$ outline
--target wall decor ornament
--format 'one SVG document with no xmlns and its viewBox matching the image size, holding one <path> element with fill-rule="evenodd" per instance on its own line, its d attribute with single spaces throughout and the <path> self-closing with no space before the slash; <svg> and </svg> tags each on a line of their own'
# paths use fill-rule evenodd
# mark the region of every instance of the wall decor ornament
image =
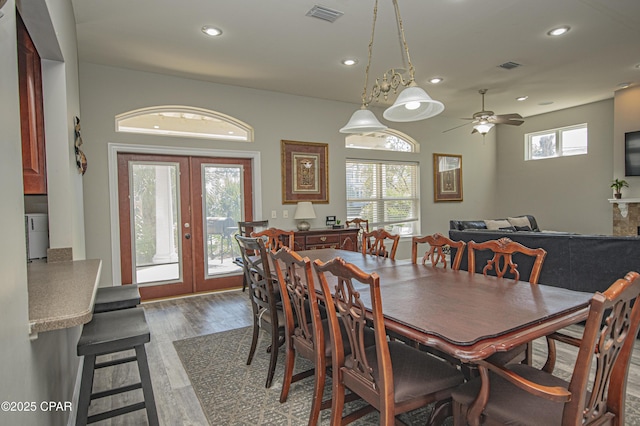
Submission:
<svg viewBox="0 0 640 426">
<path fill-rule="evenodd" d="M 328 144 L 282 140 L 281 145 L 282 189 L 282 204 L 292 204 L 302 201 L 310 201 L 316 203 L 329 203 L 328 184 Z"/>
<path fill-rule="evenodd" d="M 79 173 L 83 175 L 85 174 L 88 165 L 86 156 L 80 147 L 83 143 L 81 135 L 80 119 L 76 116 L 74 119 L 75 147 L 75 152 L 76 164 L 78 168 Z"/>
<path fill-rule="evenodd" d="M 462 155 L 440 154 L 433 153 L 434 175 L 434 202 L 453 201 L 463 201 L 462 182 Z"/>
</svg>

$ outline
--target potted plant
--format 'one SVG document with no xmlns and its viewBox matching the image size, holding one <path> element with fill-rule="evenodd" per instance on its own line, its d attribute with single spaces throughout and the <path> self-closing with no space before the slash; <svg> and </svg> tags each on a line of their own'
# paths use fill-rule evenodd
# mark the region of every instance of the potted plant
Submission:
<svg viewBox="0 0 640 426">
<path fill-rule="evenodd" d="M 331 227 L 334 229 L 341 229 L 345 227 L 342 225 L 341 224 L 341 220 L 338 219 L 334 225 Z"/>
<path fill-rule="evenodd" d="M 621 190 L 624 187 L 629 187 L 628 182 L 625 180 L 621 180 L 616 178 L 609 187 L 614 188 L 615 193 L 614 194 L 614 195 L 616 199 L 620 199 L 622 197 Z"/>
</svg>

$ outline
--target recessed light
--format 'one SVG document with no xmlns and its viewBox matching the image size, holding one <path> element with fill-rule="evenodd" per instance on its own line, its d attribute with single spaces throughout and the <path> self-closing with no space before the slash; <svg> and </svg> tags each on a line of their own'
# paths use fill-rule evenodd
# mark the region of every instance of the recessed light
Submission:
<svg viewBox="0 0 640 426">
<path fill-rule="evenodd" d="M 202 32 L 212 37 L 219 36 L 222 34 L 222 30 L 218 28 L 211 26 L 202 26 Z"/>
<path fill-rule="evenodd" d="M 357 64 L 358 62 L 358 60 L 357 59 L 353 59 L 349 58 L 350 59 L 345 59 L 341 61 L 342 64 L 348 66 L 352 66 Z"/>
<path fill-rule="evenodd" d="M 630 87 L 631 83 L 627 82 L 622 82 L 624 83 L 619 83 L 617 86 L 624 89 Z"/>
<path fill-rule="evenodd" d="M 524 101 L 528 99 L 528 96 L 520 96 L 515 99 L 518 101 Z"/>
<path fill-rule="evenodd" d="M 636 70 L 637 69 L 640 69 L 640 63 L 639 63 L 635 65 Z"/>
<path fill-rule="evenodd" d="M 161 127 L 158 125 L 154 125 L 153 127 L 154 129 L 158 129 Z"/>
<path fill-rule="evenodd" d="M 429 80 L 430 83 L 435 84 L 441 83 L 443 80 L 443 78 L 438 77 L 434 77 Z"/>
<path fill-rule="evenodd" d="M 552 36 L 558 36 L 562 35 L 566 33 L 570 30 L 570 27 L 568 26 L 562 26 L 553 29 L 547 32 L 547 35 Z"/>
<path fill-rule="evenodd" d="M 550 105 L 554 103 L 553 101 L 546 101 L 538 103 L 538 105 L 543 106 L 545 106 Z"/>
</svg>

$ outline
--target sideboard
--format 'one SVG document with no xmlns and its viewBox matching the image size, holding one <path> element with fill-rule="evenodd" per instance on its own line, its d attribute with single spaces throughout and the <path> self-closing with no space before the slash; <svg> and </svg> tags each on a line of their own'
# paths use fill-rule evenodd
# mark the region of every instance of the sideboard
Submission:
<svg viewBox="0 0 640 426">
<path fill-rule="evenodd" d="M 339 229 L 325 228 L 323 229 L 313 229 L 305 231 L 295 231 L 294 240 L 294 250 L 298 251 L 305 250 L 309 250 L 325 248 L 329 248 L 358 251 L 358 235 L 360 230 L 357 228 L 343 228 Z"/>
</svg>

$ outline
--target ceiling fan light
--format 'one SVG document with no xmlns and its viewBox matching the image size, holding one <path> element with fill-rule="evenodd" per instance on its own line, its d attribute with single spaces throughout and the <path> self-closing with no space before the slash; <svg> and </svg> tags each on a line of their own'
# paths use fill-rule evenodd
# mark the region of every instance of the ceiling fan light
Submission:
<svg viewBox="0 0 640 426">
<path fill-rule="evenodd" d="M 372 112 L 364 107 L 354 112 L 347 124 L 339 130 L 341 132 L 339 133 L 354 134 L 379 131 L 387 129 L 387 126 L 379 122 L 379 121 Z"/>
<path fill-rule="evenodd" d="M 486 122 L 482 122 L 475 125 L 474 124 L 474 129 L 482 135 L 486 135 L 494 126 L 494 124 L 492 123 Z"/>
<path fill-rule="evenodd" d="M 392 106 L 386 109 L 383 114 L 384 118 L 390 121 L 399 122 L 409 122 L 421 120 L 433 117 L 441 113 L 445 108 L 442 102 L 434 100 L 421 88 L 413 83 L 401 92 Z"/>
</svg>

